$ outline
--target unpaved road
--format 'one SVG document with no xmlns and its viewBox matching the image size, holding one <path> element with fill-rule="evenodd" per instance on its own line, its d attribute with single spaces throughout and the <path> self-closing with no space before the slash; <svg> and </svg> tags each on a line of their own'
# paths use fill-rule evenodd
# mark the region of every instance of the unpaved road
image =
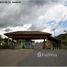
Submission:
<svg viewBox="0 0 67 67">
<path fill-rule="evenodd" d="M 0 49 L 0 66 L 54 66 L 52 65 L 57 66 L 57 65 L 60 66 L 66 66 L 67 64 L 67 50 L 45 50 L 31 49 Z"/>
</svg>

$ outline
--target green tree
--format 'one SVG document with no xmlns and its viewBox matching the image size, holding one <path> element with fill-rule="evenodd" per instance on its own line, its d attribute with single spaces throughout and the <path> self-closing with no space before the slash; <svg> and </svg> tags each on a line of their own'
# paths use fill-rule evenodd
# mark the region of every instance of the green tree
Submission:
<svg viewBox="0 0 67 67">
<path fill-rule="evenodd" d="M 0 34 L 0 46 L 2 41 L 2 36 Z"/>
<path fill-rule="evenodd" d="M 56 38 L 61 40 L 62 44 L 62 47 L 63 45 L 66 49 L 67 47 L 67 33 L 63 34 L 61 34 L 56 37 Z"/>
</svg>

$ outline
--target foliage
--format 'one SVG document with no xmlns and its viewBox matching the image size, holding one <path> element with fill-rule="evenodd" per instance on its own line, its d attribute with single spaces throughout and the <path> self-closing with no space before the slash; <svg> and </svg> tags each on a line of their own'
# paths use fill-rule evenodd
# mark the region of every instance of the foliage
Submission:
<svg viewBox="0 0 67 67">
<path fill-rule="evenodd" d="M 66 34 L 62 34 L 56 37 L 57 38 L 63 40 L 67 40 L 67 32 Z"/>
<path fill-rule="evenodd" d="M 61 34 L 55 38 L 62 40 L 60 41 L 62 41 L 62 46 L 65 47 L 63 46 L 67 47 L 67 33 L 63 34 Z"/>
<path fill-rule="evenodd" d="M 6 38 L 3 39 L 0 34 L 0 49 L 9 48 L 7 41 L 8 43 L 8 39 Z"/>
</svg>

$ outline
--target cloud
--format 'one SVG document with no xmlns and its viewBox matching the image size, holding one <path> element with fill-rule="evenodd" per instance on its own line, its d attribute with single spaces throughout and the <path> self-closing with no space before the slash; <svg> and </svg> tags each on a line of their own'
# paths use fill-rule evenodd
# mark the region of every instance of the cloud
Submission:
<svg viewBox="0 0 67 67">
<path fill-rule="evenodd" d="M 0 28 L 4 28 L 5 30 L 4 31 L 8 30 L 6 31 L 12 31 L 25 30 L 40 31 L 50 29 L 48 30 L 52 29 L 52 26 L 48 25 L 48 22 L 52 20 L 56 20 L 56 24 L 58 24 L 60 20 L 63 16 L 65 13 L 67 16 L 67 9 L 64 5 L 65 0 L 18 0 L 22 2 L 18 4 L 15 3 L 13 4 L 14 3 L 10 4 L 0 4 Z M 27 27 L 29 23 L 30 25 L 30 26 L 28 29 Z M 16 0 L 12 0 L 14 1 Z M 14 29 L 16 30 L 13 30 Z"/>
<path fill-rule="evenodd" d="M 22 31 L 31 30 L 29 29 L 31 26 L 31 24 L 26 24 L 22 26 L 11 27 L 3 28 L 3 31 L 8 32 L 18 31 Z"/>
<path fill-rule="evenodd" d="M 49 28 L 50 29 L 52 28 L 52 29 L 54 28 L 57 29 L 59 25 L 60 26 L 60 23 L 64 20 L 67 19 L 67 8 L 63 5 L 62 4 L 57 4 L 57 5 L 55 5 L 48 9 L 47 12 L 45 14 L 38 17 L 38 20 L 40 20 L 41 22 L 46 20 L 47 24 L 48 22 L 51 23 L 51 24 L 49 24 L 51 26 L 51 28 Z M 46 26 L 48 28 L 49 26 L 46 25 Z M 64 22 L 63 22 L 64 23 Z M 52 25 L 51 25 L 52 24 Z"/>
<path fill-rule="evenodd" d="M 0 4 L 0 8 L 1 10 L 0 10 L 0 27 L 7 27 L 7 26 L 17 26 L 17 25 L 22 25 L 26 23 L 33 23 L 33 21 L 35 20 L 35 22 L 38 16 L 41 14 L 43 14 L 45 10 L 46 11 L 49 7 L 48 7 L 49 4 L 48 3 L 50 3 L 50 2 L 57 2 L 57 1 L 53 1 L 53 0 L 21 0 L 21 3 L 20 4 Z M 59 1 L 58 2 L 59 2 Z M 46 8 L 47 8 L 47 9 Z M 43 12 L 43 13 L 42 13 Z"/>
</svg>

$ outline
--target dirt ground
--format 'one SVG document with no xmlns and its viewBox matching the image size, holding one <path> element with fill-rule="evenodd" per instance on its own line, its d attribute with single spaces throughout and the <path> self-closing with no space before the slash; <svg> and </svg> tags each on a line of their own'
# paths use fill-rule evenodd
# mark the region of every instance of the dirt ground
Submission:
<svg viewBox="0 0 67 67">
<path fill-rule="evenodd" d="M 60 66 L 66 66 L 67 64 L 67 50 L 44 50 L 30 49 L 0 49 L 0 66 L 54 66 L 52 65 L 57 66 L 57 65 Z"/>
</svg>

